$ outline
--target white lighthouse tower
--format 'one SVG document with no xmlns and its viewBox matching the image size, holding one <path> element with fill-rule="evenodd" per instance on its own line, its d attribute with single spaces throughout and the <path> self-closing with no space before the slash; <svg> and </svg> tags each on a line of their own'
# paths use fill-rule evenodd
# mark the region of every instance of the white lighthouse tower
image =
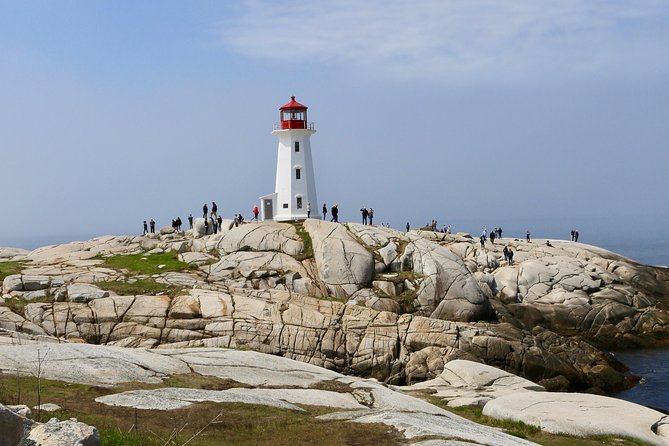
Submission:
<svg viewBox="0 0 669 446">
<path fill-rule="evenodd" d="M 263 220 L 287 221 L 292 220 L 306 219 L 310 208 L 312 218 L 318 218 L 319 214 L 310 144 L 310 137 L 315 131 L 312 123 L 307 122 L 307 107 L 297 102 L 293 95 L 290 102 L 280 107 L 280 123 L 276 125 L 273 132 L 279 139 L 278 148 L 275 193 L 261 197 L 261 211 Z"/>
</svg>

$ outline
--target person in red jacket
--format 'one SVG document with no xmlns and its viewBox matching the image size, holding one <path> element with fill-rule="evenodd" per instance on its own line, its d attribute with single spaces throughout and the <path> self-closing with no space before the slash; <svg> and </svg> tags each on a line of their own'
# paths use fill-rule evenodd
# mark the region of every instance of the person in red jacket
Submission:
<svg viewBox="0 0 669 446">
<path fill-rule="evenodd" d="M 257 222 L 258 220 L 258 218 L 259 210 L 257 206 L 256 205 L 253 209 L 254 218 Z"/>
</svg>

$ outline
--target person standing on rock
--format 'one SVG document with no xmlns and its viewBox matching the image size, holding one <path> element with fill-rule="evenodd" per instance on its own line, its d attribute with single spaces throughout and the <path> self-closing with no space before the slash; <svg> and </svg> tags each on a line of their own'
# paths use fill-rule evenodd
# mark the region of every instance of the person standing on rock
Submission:
<svg viewBox="0 0 669 446">
<path fill-rule="evenodd" d="M 491 232 L 489 236 L 491 244 L 494 244 L 494 241 L 496 237 L 496 232 L 497 234 L 496 227 L 495 230 Z"/>
<path fill-rule="evenodd" d="M 367 224 L 368 216 L 368 210 L 365 208 L 361 208 L 363 209 L 360 209 L 362 216 L 362 224 L 365 225 Z"/>
<path fill-rule="evenodd" d="M 526 240 L 528 243 L 531 242 L 530 236 L 530 232 L 528 229 L 526 232 Z"/>
<path fill-rule="evenodd" d="M 188 219 L 189 225 L 191 230 L 193 227 L 193 218 L 192 214 L 189 214 Z"/>
<path fill-rule="evenodd" d="M 215 202 L 212 202 L 211 215 L 212 217 L 216 218 L 217 216 L 218 207 L 217 206 Z"/>
<path fill-rule="evenodd" d="M 486 238 L 484 235 L 481 235 L 480 238 L 480 242 L 481 248 L 485 248 L 485 244 Z"/>
<path fill-rule="evenodd" d="M 407 222 L 405 228 L 406 226 L 406 232 L 409 232 L 410 228 L 410 224 L 411 223 Z"/>
<path fill-rule="evenodd" d="M 327 212 L 327 207 L 326 203 L 323 203 L 322 210 L 323 215 L 323 219 L 324 221 L 326 220 Z"/>
<path fill-rule="evenodd" d="M 219 215 L 217 218 L 217 225 L 218 231 L 221 231 L 222 227 L 222 217 Z"/>
<path fill-rule="evenodd" d="M 509 255 L 508 251 L 509 251 L 507 246 L 505 246 L 503 250 L 504 259 L 507 263 L 508 265 L 509 261 Z"/>
<path fill-rule="evenodd" d="M 204 218 L 204 223 L 205 235 L 208 235 L 209 233 L 209 222 L 207 218 Z"/>
<path fill-rule="evenodd" d="M 508 264 L 511 265 L 513 264 L 513 257 L 514 253 L 513 252 L 509 247 L 508 252 Z"/>
<path fill-rule="evenodd" d="M 258 218 L 259 210 L 257 206 L 256 205 L 253 209 L 254 219 L 257 223 L 258 222 Z"/>
<path fill-rule="evenodd" d="M 579 234 L 578 230 L 574 230 L 574 241 L 577 242 L 578 242 Z"/>
<path fill-rule="evenodd" d="M 307 204 L 307 218 L 310 218 L 311 209 L 311 205 L 309 201 Z"/>
<path fill-rule="evenodd" d="M 502 229 L 500 226 L 497 230 L 497 238 L 501 240 L 502 238 Z"/>
<path fill-rule="evenodd" d="M 373 220 L 374 212 L 373 208 L 370 207 L 368 213 L 369 221 L 369 225 L 373 225 Z"/>
<path fill-rule="evenodd" d="M 331 216 L 332 214 L 331 222 L 338 222 L 338 205 L 335 203 L 331 208 Z"/>
<path fill-rule="evenodd" d="M 182 227 L 182 221 L 179 216 L 176 220 L 177 227 L 177 231 L 181 232 L 182 230 L 181 225 Z"/>
<path fill-rule="evenodd" d="M 211 215 L 210 220 L 213 234 L 217 234 L 218 227 L 216 219 L 212 216 Z"/>
<path fill-rule="evenodd" d="M 146 235 L 148 232 L 148 227 L 146 219 L 144 222 L 143 220 L 143 235 Z"/>
<path fill-rule="evenodd" d="M 446 229 L 446 231 L 447 235 L 451 235 L 451 227 L 449 224 Z"/>
<path fill-rule="evenodd" d="M 206 221 L 208 217 L 208 207 L 206 203 L 203 206 L 202 211 L 203 209 L 203 217 Z"/>
<path fill-rule="evenodd" d="M 155 222 L 152 218 L 149 223 L 150 231 L 151 233 L 155 233 Z"/>
</svg>

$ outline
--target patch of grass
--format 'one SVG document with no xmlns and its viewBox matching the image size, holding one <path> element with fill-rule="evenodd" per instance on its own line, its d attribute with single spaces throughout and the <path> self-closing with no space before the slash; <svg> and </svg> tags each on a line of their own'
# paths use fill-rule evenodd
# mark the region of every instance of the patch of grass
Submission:
<svg viewBox="0 0 669 446">
<path fill-rule="evenodd" d="M 144 278 L 136 278 L 131 281 L 123 280 L 96 282 L 96 285 L 105 290 L 112 291 L 119 295 L 127 296 L 142 295 L 156 295 L 165 294 L 174 297 L 182 293 L 185 288 L 178 286 L 161 283 L 150 277 Z"/>
<path fill-rule="evenodd" d="M 0 262 L 0 284 L 8 276 L 20 273 L 22 269 L 24 269 L 27 263 L 20 261 L 7 261 L 5 262 Z"/>
<path fill-rule="evenodd" d="M 541 432 L 541 428 L 518 421 L 508 420 L 502 420 L 486 416 L 482 414 L 482 407 L 465 406 L 456 408 L 445 407 L 440 398 L 428 397 L 429 401 L 435 404 L 435 399 L 440 400 L 439 405 L 453 412 L 478 423 L 487 425 L 499 428 L 512 435 L 522 438 L 529 438 L 529 436 L 537 434 Z"/>
<path fill-rule="evenodd" d="M 323 381 L 319 381 L 310 385 L 309 388 L 312 389 L 323 390 L 335 392 L 340 393 L 351 393 L 354 389 L 348 384 L 343 383 L 339 381 L 333 380 L 327 380 Z"/>
<path fill-rule="evenodd" d="M 25 317 L 25 308 L 28 304 L 35 303 L 53 303 L 54 299 L 52 296 L 48 295 L 47 296 L 30 300 L 22 298 L 13 297 L 5 300 L 5 306 L 9 308 L 13 312 L 24 317 Z"/>
<path fill-rule="evenodd" d="M 200 403 L 181 409 L 169 411 L 143 410 L 103 405 L 94 401 L 96 397 L 132 388 L 151 388 L 184 383 L 203 388 L 212 385 L 225 387 L 236 383 L 224 380 L 215 383 L 209 379 L 218 379 L 196 375 L 181 375 L 172 378 L 161 384 L 147 385 L 131 383 L 112 389 L 42 379 L 42 401 L 58 404 L 63 409 L 54 413 L 43 414 L 43 420 L 55 416 L 61 420 L 73 417 L 83 422 L 97 427 L 101 435 L 101 444 L 115 446 L 148 446 L 181 445 L 203 428 L 202 433 L 190 442 L 188 446 L 211 446 L 224 444 L 247 445 L 314 445 L 333 446 L 342 444 L 363 446 L 404 444 L 401 434 L 393 428 L 382 424 L 368 425 L 338 421 L 321 421 L 314 417 L 331 412 L 330 408 L 304 406 L 305 412 L 299 412 L 266 406 L 237 403 Z M 16 377 L 0 375 L 0 402 L 6 404 L 16 404 Z M 36 404 L 36 378 L 21 378 L 22 396 L 20 403 L 32 406 Z"/>
<path fill-rule="evenodd" d="M 395 285 L 401 285 L 405 287 L 399 295 L 393 296 L 387 296 L 396 301 L 400 306 L 402 313 L 411 313 L 415 312 L 414 301 L 417 295 L 416 291 L 408 288 L 403 285 L 405 280 L 409 280 L 417 288 L 418 286 L 415 281 L 419 278 L 423 277 L 422 275 L 411 271 L 404 271 L 400 272 L 386 273 L 377 274 L 374 280 L 391 282 Z"/>
<path fill-rule="evenodd" d="M 303 244 L 303 248 L 302 252 L 295 257 L 296 260 L 301 261 L 308 259 L 313 258 L 313 243 L 308 231 L 305 230 L 302 223 L 294 224 L 297 234 L 302 238 Z"/>
<path fill-rule="evenodd" d="M 99 260 L 104 262 L 99 266 L 134 274 L 149 275 L 165 273 L 166 272 L 185 271 L 189 269 L 189 264 L 179 261 L 177 252 L 170 251 L 170 252 L 150 254 L 140 253 L 141 254 L 118 255 L 108 257 L 100 256 L 95 257 Z"/>
</svg>

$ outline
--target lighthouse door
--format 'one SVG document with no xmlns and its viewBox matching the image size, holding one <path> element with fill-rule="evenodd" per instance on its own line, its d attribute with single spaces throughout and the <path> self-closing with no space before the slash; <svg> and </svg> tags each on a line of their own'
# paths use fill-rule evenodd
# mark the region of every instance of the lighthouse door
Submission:
<svg viewBox="0 0 669 446">
<path fill-rule="evenodd" d="M 264 199 L 263 202 L 263 220 L 272 220 L 273 218 L 273 200 L 269 199 Z"/>
</svg>

